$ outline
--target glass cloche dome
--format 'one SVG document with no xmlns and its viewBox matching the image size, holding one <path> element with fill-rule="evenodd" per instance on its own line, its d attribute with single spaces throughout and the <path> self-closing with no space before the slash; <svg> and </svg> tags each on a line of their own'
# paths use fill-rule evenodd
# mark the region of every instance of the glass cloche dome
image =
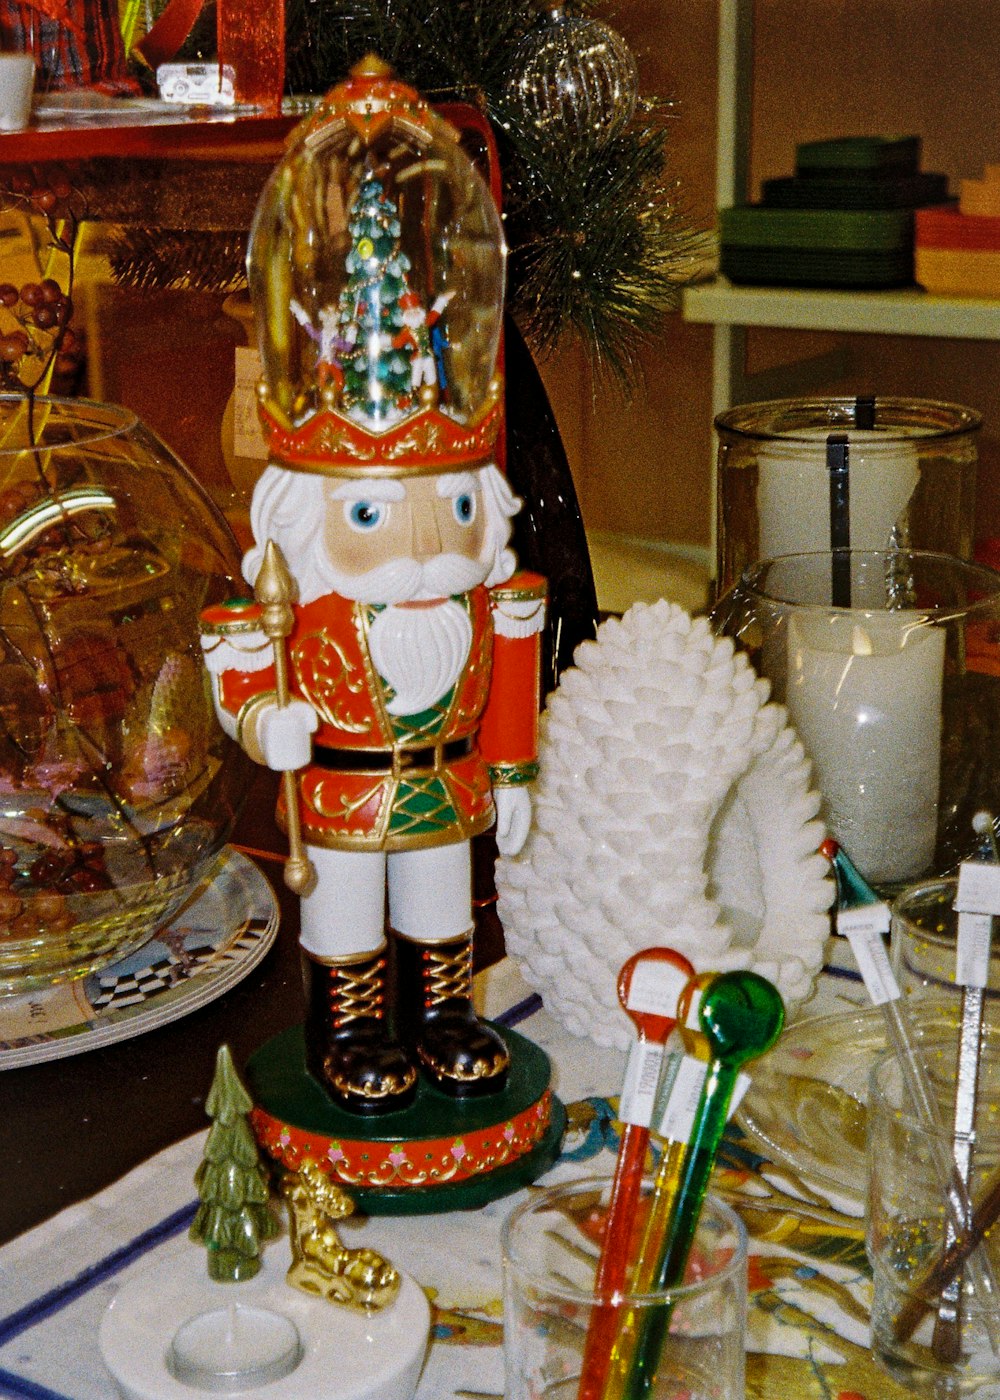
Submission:
<svg viewBox="0 0 1000 1400">
<path fill-rule="evenodd" d="M 477 425 L 494 409 L 499 392 L 495 379 L 504 290 L 504 244 L 500 218 L 488 186 L 459 145 L 456 131 L 377 59 L 367 59 L 304 120 L 261 195 L 250 236 L 248 268 L 262 360 L 262 412 L 274 456 L 309 466 L 299 431 L 312 420 L 323 419 L 323 432 L 308 441 L 331 467 L 363 465 L 366 437 L 377 435 L 384 465 L 384 436 L 409 431 L 418 420 L 432 437 Z"/>
</svg>

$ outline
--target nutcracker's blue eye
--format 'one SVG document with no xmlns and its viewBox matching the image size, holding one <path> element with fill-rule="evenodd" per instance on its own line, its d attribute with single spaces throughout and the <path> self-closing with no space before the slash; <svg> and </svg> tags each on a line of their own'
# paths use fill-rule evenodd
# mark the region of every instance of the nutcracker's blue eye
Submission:
<svg viewBox="0 0 1000 1400">
<path fill-rule="evenodd" d="M 386 507 L 381 503 L 362 500 L 348 503 L 345 511 L 349 525 L 354 529 L 361 532 L 369 532 L 378 528 L 384 521 L 386 513 Z"/>
<path fill-rule="evenodd" d="M 469 492 L 463 492 L 454 498 L 453 507 L 455 518 L 461 525 L 469 525 L 474 521 L 476 513 L 476 504 L 474 495 Z"/>
</svg>

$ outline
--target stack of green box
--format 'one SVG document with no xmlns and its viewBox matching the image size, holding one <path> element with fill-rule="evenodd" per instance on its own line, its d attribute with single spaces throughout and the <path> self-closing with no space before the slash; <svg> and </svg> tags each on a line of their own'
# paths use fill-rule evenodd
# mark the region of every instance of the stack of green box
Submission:
<svg viewBox="0 0 1000 1400">
<path fill-rule="evenodd" d="M 764 181 L 761 202 L 720 211 L 720 269 L 733 283 L 864 289 L 896 287 L 913 282 L 914 209 L 947 200 L 947 176 L 920 172 L 921 139 L 917 137 L 875 137 L 845 137 L 801 144 L 796 149 L 795 175 Z"/>
</svg>

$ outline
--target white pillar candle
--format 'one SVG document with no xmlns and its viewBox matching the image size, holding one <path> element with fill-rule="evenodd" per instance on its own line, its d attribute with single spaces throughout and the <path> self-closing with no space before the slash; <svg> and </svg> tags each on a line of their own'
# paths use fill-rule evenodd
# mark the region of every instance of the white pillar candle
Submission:
<svg viewBox="0 0 1000 1400">
<path fill-rule="evenodd" d="M 820 617 L 792 612 L 788 621 L 787 682 L 786 698 L 789 716 L 811 759 L 830 831 L 870 883 L 889 884 L 917 877 L 931 865 L 936 841 L 941 741 L 945 629 L 928 625 L 925 614 L 904 610 L 881 612 L 841 612 Z"/>
<path fill-rule="evenodd" d="M 794 440 L 775 438 L 761 448 L 758 459 L 759 558 L 770 558 L 786 554 L 824 551 L 830 549 L 829 480 L 826 459 L 827 433 L 839 431 L 834 424 L 828 429 L 801 429 Z M 872 551 L 884 550 L 918 483 L 920 474 L 917 447 L 895 437 L 887 442 L 885 433 L 877 429 L 848 431 L 850 545 L 853 550 Z"/>
<path fill-rule="evenodd" d="M 288 1317 L 271 1310 L 234 1303 L 197 1314 L 183 1323 L 173 1338 L 168 1364 L 172 1374 L 193 1388 L 219 1393 L 233 1393 L 257 1388 L 281 1379 L 295 1369 L 302 1357 L 302 1348 L 297 1328 Z"/>
</svg>

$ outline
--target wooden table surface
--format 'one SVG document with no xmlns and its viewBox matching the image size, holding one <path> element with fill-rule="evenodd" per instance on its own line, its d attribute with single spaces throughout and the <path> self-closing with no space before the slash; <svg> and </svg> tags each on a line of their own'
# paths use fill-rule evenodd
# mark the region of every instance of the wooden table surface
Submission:
<svg viewBox="0 0 1000 1400">
<path fill-rule="evenodd" d="M 273 821 L 276 777 L 261 769 L 253 784 L 232 842 L 254 858 L 271 883 L 281 907 L 281 926 L 270 951 L 243 981 L 211 1003 L 164 1026 L 106 1046 L 46 1062 L 0 1071 L 0 1114 L 2 1141 L 0 1207 L 1 1244 L 69 1205 L 100 1190 L 169 1144 L 208 1126 L 204 1105 L 220 1044 L 228 1043 L 238 1067 L 262 1042 L 303 1018 L 299 957 L 297 900 L 283 885 L 280 855 L 284 842 Z M 502 936 L 490 905 L 479 917 L 476 963 L 480 967 L 502 955 Z M 480 847 L 480 869 L 490 851 Z"/>
</svg>

